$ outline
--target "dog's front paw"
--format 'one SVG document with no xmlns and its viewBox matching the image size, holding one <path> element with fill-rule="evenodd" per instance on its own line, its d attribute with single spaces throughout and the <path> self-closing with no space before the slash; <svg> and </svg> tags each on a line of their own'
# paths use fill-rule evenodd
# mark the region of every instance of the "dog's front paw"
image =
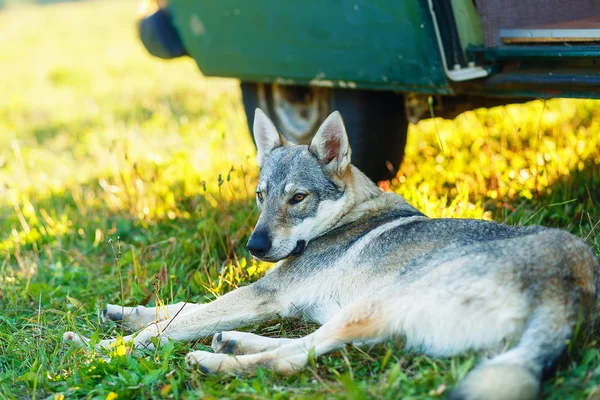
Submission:
<svg viewBox="0 0 600 400">
<path fill-rule="evenodd" d="M 186 354 L 185 361 L 188 368 L 198 368 L 205 373 L 230 372 L 234 372 L 229 367 L 233 358 L 225 354 L 217 354 L 204 351 L 196 351 Z"/>
<path fill-rule="evenodd" d="M 212 348 L 215 353 L 219 353 L 239 355 L 244 354 L 240 342 L 232 337 L 237 332 L 222 332 L 214 335 L 212 342 Z"/>
<path fill-rule="evenodd" d="M 154 310 L 142 306 L 130 307 L 125 307 L 118 305 L 108 304 L 104 310 L 103 314 L 103 318 L 105 322 L 109 320 L 116 322 L 126 331 L 133 332 L 143 328 L 156 320 L 155 312 L 153 313 Z"/>
</svg>

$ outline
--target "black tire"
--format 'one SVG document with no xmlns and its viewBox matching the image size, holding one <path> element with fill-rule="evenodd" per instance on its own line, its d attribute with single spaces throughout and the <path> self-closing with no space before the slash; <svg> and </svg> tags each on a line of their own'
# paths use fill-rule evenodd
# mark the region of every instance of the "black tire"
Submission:
<svg viewBox="0 0 600 400">
<path fill-rule="evenodd" d="M 343 115 L 352 151 L 352 163 L 375 182 L 393 178 L 396 174 L 403 158 L 407 135 L 408 123 L 405 113 L 403 95 L 394 92 L 329 88 L 312 88 L 296 86 L 284 86 L 286 91 L 293 91 L 292 95 L 297 103 L 311 97 L 310 91 L 318 91 L 318 95 L 323 101 L 314 109 L 318 109 L 318 121 L 312 126 L 306 125 L 312 135 L 319 125 L 331 112 L 337 110 Z M 243 101 L 250 130 L 252 130 L 255 109 L 258 107 L 267 113 L 274 122 L 280 132 L 289 138 L 284 125 L 274 109 L 273 90 L 277 85 L 244 82 L 241 84 Z"/>
</svg>

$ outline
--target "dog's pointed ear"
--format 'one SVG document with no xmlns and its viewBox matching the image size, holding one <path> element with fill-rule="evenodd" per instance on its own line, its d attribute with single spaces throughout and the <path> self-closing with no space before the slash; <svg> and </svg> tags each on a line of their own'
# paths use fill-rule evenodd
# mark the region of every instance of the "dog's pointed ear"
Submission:
<svg viewBox="0 0 600 400">
<path fill-rule="evenodd" d="M 283 139 L 277 131 L 273 123 L 263 111 L 259 108 L 255 109 L 255 114 L 253 128 L 254 137 L 257 148 L 257 163 L 259 167 L 261 167 L 265 158 L 272 150 L 285 144 Z"/>
<path fill-rule="evenodd" d="M 327 169 L 342 176 L 350 164 L 351 156 L 351 151 L 344 123 L 340 113 L 336 110 L 324 121 L 312 140 L 309 149 Z"/>
</svg>

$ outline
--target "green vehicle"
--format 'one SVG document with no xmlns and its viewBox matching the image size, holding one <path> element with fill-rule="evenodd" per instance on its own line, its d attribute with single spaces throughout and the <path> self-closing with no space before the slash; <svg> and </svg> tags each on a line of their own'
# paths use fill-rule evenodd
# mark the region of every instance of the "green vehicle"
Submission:
<svg viewBox="0 0 600 400">
<path fill-rule="evenodd" d="M 600 0 L 305 0 L 301 1 L 235 0 L 163 0 L 139 22 L 140 38 L 150 53 L 165 59 L 187 55 L 194 59 L 205 76 L 239 78 L 248 120 L 252 122 L 256 106 L 266 111 L 286 137 L 298 143 L 307 143 L 322 120 L 332 111 L 339 110 L 345 119 L 353 151 L 353 162 L 376 181 L 394 176 L 403 156 L 408 124 L 433 115 L 450 118 L 470 109 L 526 101 L 533 98 L 568 97 L 600 98 Z"/>
</svg>

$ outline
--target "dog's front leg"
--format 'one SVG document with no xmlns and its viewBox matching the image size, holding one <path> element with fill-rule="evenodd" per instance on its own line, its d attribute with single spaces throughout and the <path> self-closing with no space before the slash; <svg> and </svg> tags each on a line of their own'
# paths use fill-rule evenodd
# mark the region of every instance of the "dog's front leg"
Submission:
<svg viewBox="0 0 600 400">
<path fill-rule="evenodd" d="M 137 333 L 123 338 L 124 342 L 133 342 L 135 348 L 145 348 L 152 347 L 152 338 L 157 337 L 164 343 L 169 339 L 188 341 L 208 336 L 220 331 L 232 329 L 241 326 L 273 318 L 277 313 L 282 311 L 276 295 L 275 291 L 261 289 L 255 284 L 237 289 L 224 295 L 216 300 L 201 307 L 185 312 L 185 307 L 183 312 L 167 320 L 153 323 Z M 86 345 L 90 340 L 73 332 L 64 333 L 64 339 L 79 345 Z M 101 340 L 98 346 L 109 348 L 117 339 Z"/>
</svg>

